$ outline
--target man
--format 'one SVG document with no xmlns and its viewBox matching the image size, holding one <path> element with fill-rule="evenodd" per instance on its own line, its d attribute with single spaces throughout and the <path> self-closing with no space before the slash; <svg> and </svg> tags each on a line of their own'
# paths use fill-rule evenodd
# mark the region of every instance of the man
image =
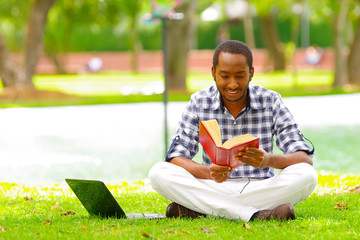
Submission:
<svg viewBox="0 0 360 240">
<path fill-rule="evenodd" d="M 250 83 L 254 75 L 253 59 L 251 51 L 246 44 L 238 41 L 228 40 L 219 45 L 216 49 L 213 58 L 212 75 L 216 85 L 193 94 L 182 116 L 182 120 L 167 154 L 165 162 L 160 162 L 153 166 L 149 173 L 149 178 L 154 189 L 167 199 L 173 201 L 166 210 L 167 217 L 188 217 L 193 218 L 210 215 L 242 220 L 247 222 L 256 219 L 268 220 L 273 218 L 278 220 L 295 219 L 295 212 L 293 206 L 308 197 L 315 188 L 318 176 L 312 166 L 312 157 L 313 151 L 306 143 L 303 136 L 289 111 L 284 105 L 279 94 L 256 85 Z M 213 164 L 205 152 L 203 154 L 203 164 L 199 164 L 192 160 L 198 151 L 199 135 L 199 121 L 216 119 L 221 130 L 223 142 L 235 136 L 248 133 L 260 138 L 260 149 L 254 148 L 248 148 L 244 153 L 239 153 L 237 159 L 246 164 L 233 169 Z M 285 154 L 273 155 L 273 136 L 276 136 L 276 145 Z M 273 169 L 281 169 L 275 177 Z"/>
</svg>

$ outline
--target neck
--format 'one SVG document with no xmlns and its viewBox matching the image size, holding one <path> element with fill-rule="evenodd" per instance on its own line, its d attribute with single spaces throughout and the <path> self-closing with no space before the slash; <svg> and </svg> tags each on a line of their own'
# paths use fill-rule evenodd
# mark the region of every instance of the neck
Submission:
<svg viewBox="0 0 360 240">
<path fill-rule="evenodd" d="M 237 103 L 237 104 L 233 102 L 228 103 L 224 102 L 224 105 L 232 116 L 235 118 L 237 118 L 237 117 L 241 111 L 246 105 L 246 103 L 241 104 Z"/>
<path fill-rule="evenodd" d="M 224 105 L 232 116 L 235 118 L 237 118 L 237 117 L 242 110 L 243 109 L 246 107 L 248 99 L 248 90 L 247 92 L 243 99 L 237 101 L 231 102 L 233 101 L 229 101 L 223 98 L 222 97 L 222 101 Z"/>
</svg>

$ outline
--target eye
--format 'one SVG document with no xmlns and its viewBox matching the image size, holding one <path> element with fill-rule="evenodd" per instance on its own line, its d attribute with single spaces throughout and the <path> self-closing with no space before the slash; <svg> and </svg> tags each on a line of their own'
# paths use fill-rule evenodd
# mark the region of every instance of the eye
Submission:
<svg viewBox="0 0 360 240">
<path fill-rule="evenodd" d="M 226 75 L 222 75 L 221 78 L 226 79 L 228 79 L 230 77 Z"/>
</svg>

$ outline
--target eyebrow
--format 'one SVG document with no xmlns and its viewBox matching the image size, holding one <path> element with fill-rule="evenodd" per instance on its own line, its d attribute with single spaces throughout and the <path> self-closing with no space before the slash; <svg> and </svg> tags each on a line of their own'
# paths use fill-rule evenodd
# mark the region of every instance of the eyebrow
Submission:
<svg viewBox="0 0 360 240">
<path fill-rule="evenodd" d="M 244 70 L 242 71 L 236 72 L 235 74 L 245 73 L 247 71 Z M 219 70 L 219 72 L 224 73 L 230 73 L 230 72 L 223 70 Z"/>
</svg>

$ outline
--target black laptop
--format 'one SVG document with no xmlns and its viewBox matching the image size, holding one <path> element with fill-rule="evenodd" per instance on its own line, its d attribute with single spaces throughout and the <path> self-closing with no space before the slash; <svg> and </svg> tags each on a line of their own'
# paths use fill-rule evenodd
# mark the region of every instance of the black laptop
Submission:
<svg viewBox="0 0 360 240">
<path fill-rule="evenodd" d="M 165 215 L 160 214 L 146 213 L 136 213 L 126 214 L 115 199 L 109 190 L 103 182 L 98 180 L 92 180 L 70 179 L 65 179 L 65 180 L 90 215 L 94 215 L 107 218 L 107 217 L 122 218 L 144 218 L 148 219 L 161 218 L 165 218 Z"/>
</svg>

